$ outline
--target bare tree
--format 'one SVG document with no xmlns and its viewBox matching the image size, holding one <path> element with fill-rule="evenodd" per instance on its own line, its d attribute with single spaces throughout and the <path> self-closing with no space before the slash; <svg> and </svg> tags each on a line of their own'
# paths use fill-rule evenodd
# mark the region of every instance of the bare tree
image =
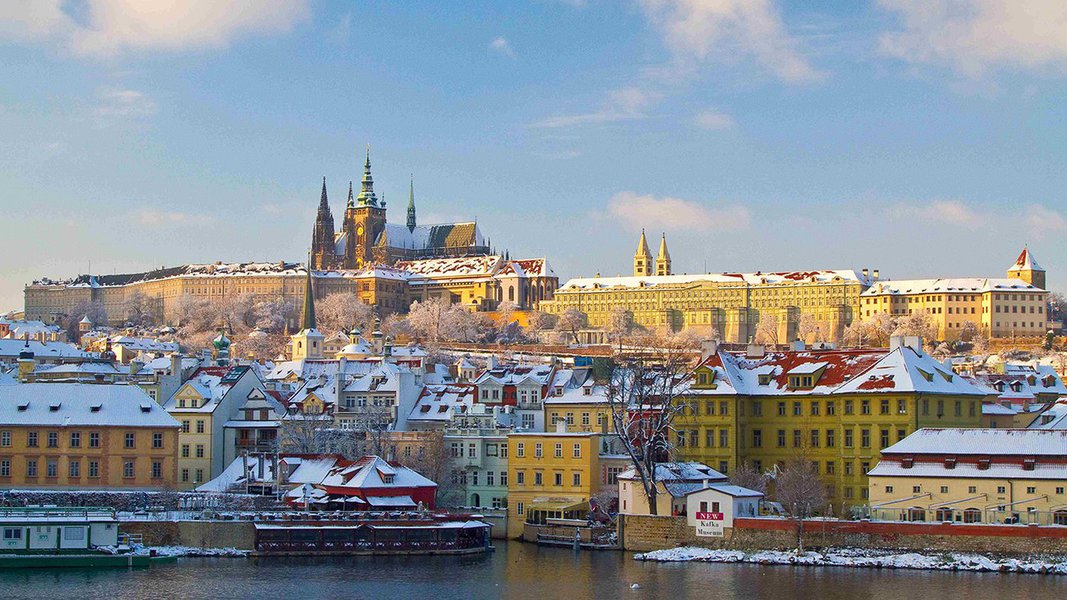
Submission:
<svg viewBox="0 0 1067 600">
<path fill-rule="evenodd" d="M 83 301 L 76 304 L 68 316 L 67 329 L 70 339 L 77 339 L 80 335 L 79 330 L 81 318 L 87 317 L 96 326 L 106 326 L 108 319 L 107 313 L 102 303 L 98 301 Z"/>
<path fill-rule="evenodd" d="M 789 459 L 776 476 L 775 495 L 776 499 L 790 515 L 797 519 L 797 543 L 798 551 L 803 550 L 803 520 L 819 513 L 827 506 L 827 491 L 819 477 L 816 463 L 802 455 Z"/>
<path fill-rule="evenodd" d="M 136 290 L 128 295 L 121 308 L 125 321 L 136 327 L 147 327 L 152 325 L 157 322 L 159 316 L 156 307 L 158 303 L 156 299 L 148 297 L 141 290 Z"/>
<path fill-rule="evenodd" d="M 761 492 L 766 494 L 767 488 L 767 475 L 758 471 L 750 461 L 744 460 L 737 467 L 729 479 L 730 483 L 745 488 Z"/>
<path fill-rule="evenodd" d="M 779 329 L 777 316 L 768 313 L 761 314 L 755 330 L 754 341 L 759 344 L 763 344 L 771 346 L 776 346 L 780 342 L 778 332 Z"/>
<path fill-rule="evenodd" d="M 668 340 L 658 340 L 658 346 L 653 348 L 647 339 L 641 346 L 646 349 L 639 353 L 620 354 L 616 358 L 616 365 L 611 374 L 606 396 L 610 410 L 615 440 L 623 452 L 628 455 L 647 499 L 651 514 L 657 514 L 656 498 L 659 493 L 655 476 L 656 464 L 670 460 L 672 453 L 673 423 L 676 417 L 691 409 L 691 403 L 685 393 L 693 362 L 690 350 Z"/>
<path fill-rule="evenodd" d="M 409 331 L 420 341 L 439 342 L 442 338 L 442 323 L 444 319 L 444 315 L 449 308 L 449 302 L 442 298 L 433 298 L 423 302 L 415 301 L 411 304 L 409 312 L 405 320 Z"/>
<path fill-rule="evenodd" d="M 633 313 L 621 306 L 617 306 L 612 309 L 609 319 L 609 325 L 608 334 L 609 340 L 616 342 L 621 349 L 621 347 L 625 338 L 630 335 L 633 328 Z"/>
<path fill-rule="evenodd" d="M 810 343 L 820 341 L 817 338 L 820 333 L 820 327 L 813 314 L 807 313 L 801 313 L 798 320 L 797 333 L 799 339 L 806 343 Z"/>
<path fill-rule="evenodd" d="M 932 315 L 924 311 L 917 311 L 907 315 L 903 315 L 897 319 L 897 328 L 892 334 L 896 336 L 918 336 L 923 338 L 924 342 L 931 343 L 935 341 L 938 337 L 938 327 Z"/>
<path fill-rule="evenodd" d="M 577 330 L 585 326 L 586 318 L 585 314 L 573 308 L 568 308 L 561 313 L 556 322 L 556 329 L 561 332 L 570 332 L 573 343 L 578 344 L 579 340 L 577 334 Z"/>
<path fill-rule="evenodd" d="M 344 332 L 353 327 L 358 327 L 365 332 L 374 326 L 374 316 L 372 307 L 361 301 L 355 293 L 333 293 L 316 302 L 316 315 L 321 329 L 329 333 Z"/>
</svg>

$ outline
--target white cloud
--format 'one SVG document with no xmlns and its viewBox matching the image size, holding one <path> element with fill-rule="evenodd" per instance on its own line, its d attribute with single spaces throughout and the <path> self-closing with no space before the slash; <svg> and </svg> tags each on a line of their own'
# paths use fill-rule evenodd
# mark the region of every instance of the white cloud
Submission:
<svg viewBox="0 0 1067 600">
<path fill-rule="evenodd" d="M 712 207 L 699 202 L 669 197 L 658 197 L 650 195 L 640 195 L 631 191 L 624 191 L 614 195 L 608 202 L 608 212 L 611 217 L 626 224 L 634 229 L 643 228 L 677 231 L 687 230 L 698 231 L 715 231 L 744 230 L 750 226 L 751 217 L 747 207 L 736 205 Z"/>
<path fill-rule="evenodd" d="M 1060 232 L 1067 230 L 1067 220 L 1062 213 L 1055 211 L 1044 206 L 1035 204 L 1027 207 L 1024 221 L 1027 227 L 1034 232 L 1036 238 L 1043 238 L 1046 234 Z"/>
<path fill-rule="evenodd" d="M 514 58 L 515 54 L 507 39 L 502 36 L 498 36 L 489 43 L 489 49 L 509 57 Z"/>
<path fill-rule="evenodd" d="M 59 40 L 64 47 L 79 55 L 108 56 L 127 50 L 180 50 L 205 47 L 222 47 L 243 34 L 268 34 L 288 31 L 297 23 L 307 19 L 310 13 L 308 0 L 185 0 L 178 2 L 171 0 L 84 0 L 84 19 L 76 19 L 67 11 L 69 4 L 64 0 L 6 0 L 0 7 L 0 37 L 21 42 Z"/>
<path fill-rule="evenodd" d="M 798 50 L 796 41 L 786 30 L 772 0 L 637 0 L 646 17 L 660 33 L 666 46 L 674 54 L 675 64 L 667 71 L 684 74 L 691 72 L 695 65 L 708 61 L 732 61 L 738 56 L 747 56 L 785 82 L 800 83 L 820 79 L 823 75 L 809 64 Z"/>
<path fill-rule="evenodd" d="M 157 109 L 154 101 L 146 94 L 139 91 L 127 89 L 119 89 L 103 88 L 97 91 L 97 103 L 93 110 L 93 114 L 100 120 L 112 120 L 137 119 L 151 116 L 155 114 Z"/>
<path fill-rule="evenodd" d="M 611 92 L 608 97 L 599 109 L 591 112 L 566 115 L 558 115 L 544 119 L 533 124 L 534 127 L 549 128 L 569 127 L 587 124 L 637 120 L 646 118 L 648 109 L 655 104 L 662 98 L 661 94 L 635 87 L 630 87 Z"/>
<path fill-rule="evenodd" d="M 1067 66 L 1067 2 L 1059 0 L 878 0 L 881 7 L 900 15 L 903 29 L 883 34 L 879 41 L 882 53 L 910 62 L 946 65 L 969 77 L 979 77 L 994 67 L 1016 67 Z"/>
<path fill-rule="evenodd" d="M 694 123 L 699 127 L 708 130 L 723 130 L 735 128 L 736 123 L 731 115 L 712 109 L 706 109 L 697 113 L 694 118 Z"/>
<path fill-rule="evenodd" d="M 173 211 L 163 211 L 146 207 L 140 209 L 136 214 L 138 223 L 144 226 L 150 226 L 154 227 L 165 226 L 185 226 L 206 225 L 214 222 L 215 220 L 212 216 L 199 214 L 188 213 Z"/>
<path fill-rule="evenodd" d="M 987 216 L 976 211 L 963 202 L 956 200 L 936 200 L 928 202 L 899 204 L 890 208 L 891 215 L 900 218 L 917 220 L 923 222 L 931 222 L 970 229 L 977 229 L 985 225 L 988 221 Z"/>
</svg>

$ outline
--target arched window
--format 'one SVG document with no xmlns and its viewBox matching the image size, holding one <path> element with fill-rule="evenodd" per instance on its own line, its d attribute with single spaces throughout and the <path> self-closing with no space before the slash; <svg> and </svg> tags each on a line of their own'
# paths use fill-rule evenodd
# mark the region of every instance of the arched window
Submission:
<svg viewBox="0 0 1067 600">
<path fill-rule="evenodd" d="M 908 521 L 926 521 L 926 512 L 924 508 L 918 507 L 912 507 L 908 509 Z"/>
<path fill-rule="evenodd" d="M 963 511 L 963 523 L 981 523 L 981 511 L 976 508 L 968 508 Z"/>
<path fill-rule="evenodd" d="M 1067 510 L 1058 510 L 1053 513 L 1053 523 L 1056 525 L 1067 525 Z"/>
<path fill-rule="evenodd" d="M 513 286 L 509 286 L 509 292 L 508 297 L 509 295 L 509 301 L 514 301 L 515 299 L 515 290 Z"/>
<path fill-rule="evenodd" d="M 936 512 L 936 520 L 943 522 L 951 522 L 953 519 L 953 513 L 952 509 L 948 508 L 939 508 Z"/>
</svg>

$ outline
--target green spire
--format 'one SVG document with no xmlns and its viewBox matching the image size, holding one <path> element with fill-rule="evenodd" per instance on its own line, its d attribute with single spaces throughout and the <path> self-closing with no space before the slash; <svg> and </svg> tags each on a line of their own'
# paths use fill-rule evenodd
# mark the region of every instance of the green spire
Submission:
<svg viewBox="0 0 1067 600">
<path fill-rule="evenodd" d="M 416 225 L 416 212 L 413 187 L 413 175 L 412 173 L 409 190 L 409 201 L 407 207 L 407 227 L 412 233 Z"/>
<path fill-rule="evenodd" d="M 310 261 L 307 266 L 307 279 L 305 289 L 301 329 L 304 330 L 311 330 L 316 328 L 316 322 L 313 296 L 312 277 L 312 271 Z"/>
<path fill-rule="evenodd" d="M 350 207 L 354 206 L 353 183 L 351 180 L 350 183 L 347 201 L 347 206 Z"/>
<path fill-rule="evenodd" d="M 370 147 L 368 143 L 366 157 L 364 167 L 364 173 L 361 182 L 361 191 L 356 199 L 359 206 L 378 206 L 377 198 L 373 189 L 373 179 L 371 174 L 370 155 Z"/>
</svg>

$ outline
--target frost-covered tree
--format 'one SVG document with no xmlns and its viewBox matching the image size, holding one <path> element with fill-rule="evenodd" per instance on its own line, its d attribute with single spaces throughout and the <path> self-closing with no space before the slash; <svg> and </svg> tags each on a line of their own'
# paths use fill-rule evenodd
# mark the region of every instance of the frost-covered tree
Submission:
<svg viewBox="0 0 1067 600">
<path fill-rule="evenodd" d="M 252 310 L 253 326 L 267 333 L 281 333 L 284 329 L 286 323 L 293 317 L 294 305 L 290 299 L 277 298 L 272 300 L 262 300 L 255 303 Z"/>
<path fill-rule="evenodd" d="M 780 343 L 778 332 L 778 316 L 768 313 L 761 314 L 755 330 L 754 341 L 759 344 L 774 346 Z"/>
<path fill-rule="evenodd" d="M 621 346 L 623 342 L 631 333 L 633 329 L 633 313 L 621 306 L 617 306 L 612 309 L 609 318 L 608 339 L 617 345 Z"/>
<path fill-rule="evenodd" d="M 443 338 L 442 325 L 445 313 L 449 310 L 449 302 L 442 298 L 433 298 L 422 302 L 415 300 L 411 305 L 406 320 L 407 326 L 413 336 L 420 341 L 438 342 Z"/>
<path fill-rule="evenodd" d="M 135 327 L 149 327 L 157 322 L 158 312 L 156 308 L 158 301 L 149 297 L 139 290 L 135 290 L 127 296 L 121 307 L 123 320 Z"/>
<path fill-rule="evenodd" d="M 107 325 L 108 317 L 107 313 L 102 303 L 98 301 L 82 301 L 75 305 L 68 317 L 67 328 L 68 333 L 71 339 L 78 339 L 79 335 L 79 324 L 83 317 L 87 317 L 96 326 L 103 326 Z"/>
<path fill-rule="evenodd" d="M 809 313 L 801 313 L 798 320 L 797 331 L 798 338 L 807 344 L 812 342 L 821 341 L 817 339 L 821 331 L 818 323 L 813 315 Z"/>
<path fill-rule="evenodd" d="M 579 339 L 577 335 L 577 331 L 586 325 L 586 315 L 574 308 L 568 308 L 558 317 L 555 327 L 557 331 L 569 333 L 571 339 L 575 344 L 579 343 Z"/>
<path fill-rule="evenodd" d="M 750 461 L 744 459 L 729 477 L 730 483 L 741 487 L 766 493 L 767 487 L 767 476 L 756 469 Z"/>
<path fill-rule="evenodd" d="M 372 329 L 374 325 L 374 318 L 373 309 L 367 304 L 361 301 L 355 293 L 333 293 L 315 303 L 316 315 L 320 329 L 327 333 L 346 332 L 354 326 L 364 331 Z"/>
<path fill-rule="evenodd" d="M 938 337 L 938 327 L 935 320 L 932 315 L 924 311 L 916 311 L 910 314 L 900 316 L 897 320 L 897 326 L 893 334 L 895 336 L 918 336 L 922 338 L 925 343 L 933 343 Z"/>
</svg>

